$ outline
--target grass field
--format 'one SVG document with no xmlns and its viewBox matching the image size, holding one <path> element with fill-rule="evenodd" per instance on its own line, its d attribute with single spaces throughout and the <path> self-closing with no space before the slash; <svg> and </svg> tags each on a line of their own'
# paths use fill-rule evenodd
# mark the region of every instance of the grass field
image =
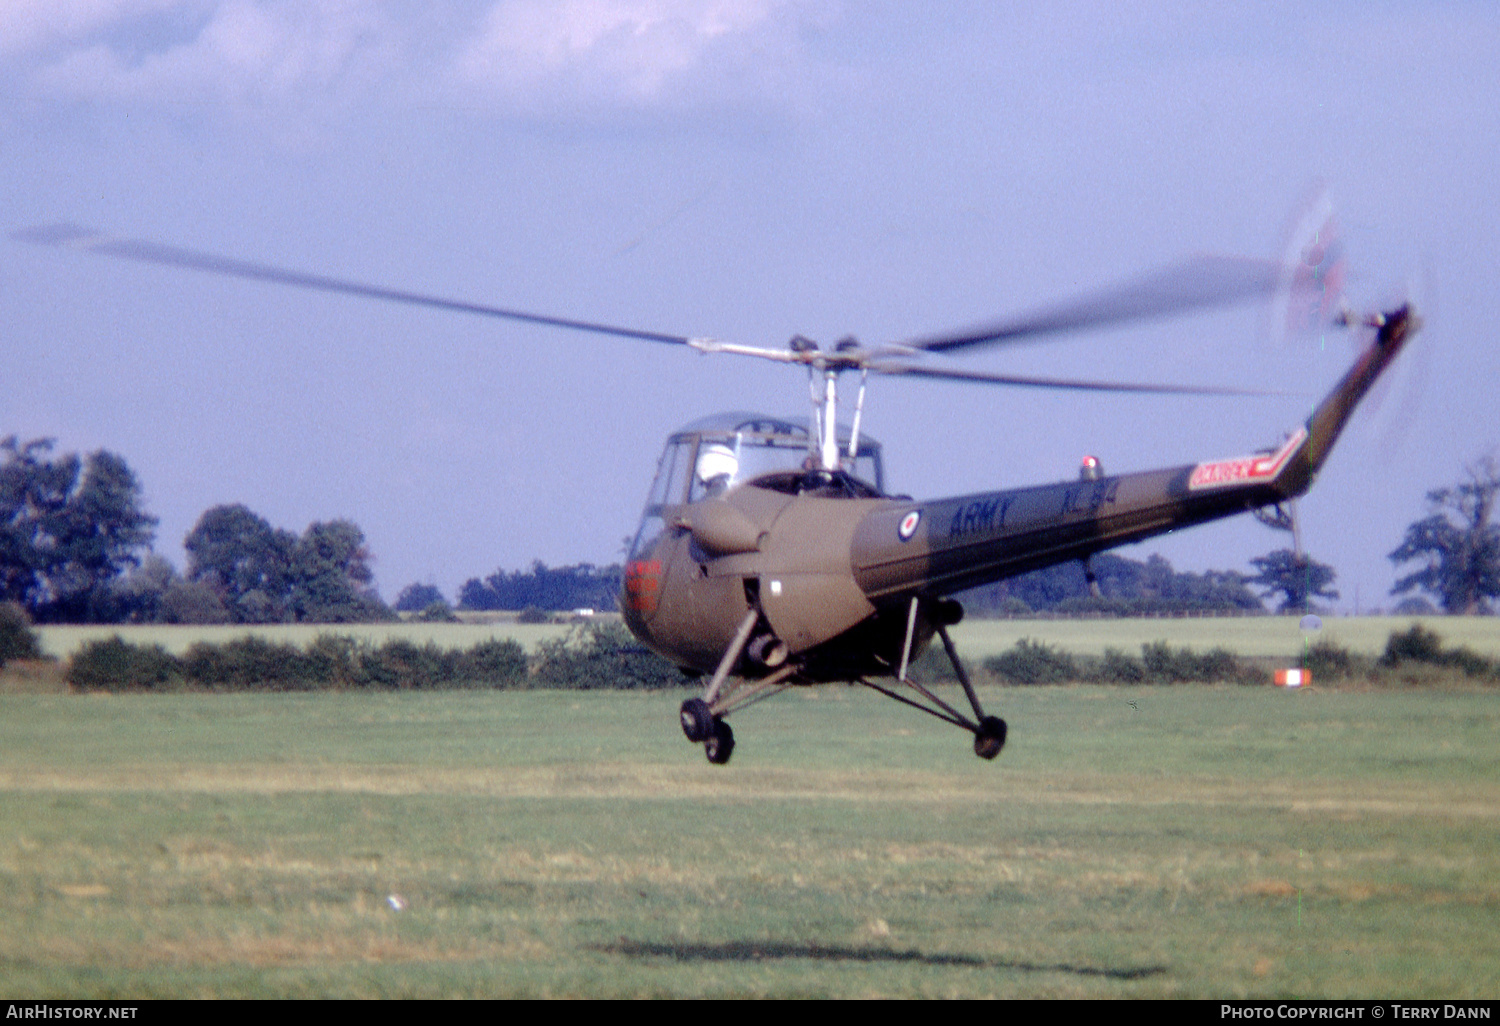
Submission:
<svg viewBox="0 0 1500 1026">
<path fill-rule="evenodd" d="M 1166 688 L 1053 687 L 986 691 L 1013 731 L 996 763 L 975 760 L 964 735 L 865 693 L 837 687 L 780 697 L 735 717 L 740 746 L 729 767 L 710 767 L 676 728 L 677 694 L 537 692 L 408 694 L 0 695 L 0 991 L 16 997 L 677 996 L 1494 997 L 1500 993 L 1500 703 L 1481 691 L 1302 691 L 1198 687 Z"/>
</svg>

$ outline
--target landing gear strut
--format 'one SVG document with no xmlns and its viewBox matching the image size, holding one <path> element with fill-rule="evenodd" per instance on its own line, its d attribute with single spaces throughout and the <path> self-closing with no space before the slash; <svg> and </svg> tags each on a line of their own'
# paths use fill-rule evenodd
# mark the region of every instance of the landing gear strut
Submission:
<svg viewBox="0 0 1500 1026">
<path fill-rule="evenodd" d="M 760 618 L 757 608 L 748 611 L 703 695 L 681 703 L 680 724 L 688 741 L 703 744 L 708 762 L 720 766 L 730 761 L 735 745 L 734 733 L 724 718 L 730 713 L 788 688 L 796 678 L 797 667 L 778 658 L 769 676 L 753 680 L 730 680 L 730 673 L 751 647 L 751 636 Z M 1003 719 L 985 713 L 946 628 L 962 619 L 962 607 L 954 600 L 937 600 L 925 608 L 971 707 L 973 718 L 953 707 L 928 688 L 907 676 L 921 600 L 913 598 L 908 618 L 907 635 L 899 668 L 895 673 L 896 683 L 917 692 L 918 700 L 862 676 L 857 682 L 900 702 L 973 733 L 975 756 L 990 761 L 999 755 L 1007 740 L 1007 724 Z"/>
<path fill-rule="evenodd" d="M 1004 746 L 1007 734 L 1007 725 L 1003 719 L 985 714 L 946 628 L 962 618 L 962 607 L 954 600 L 941 600 L 927 608 L 933 624 L 956 675 L 973 710 L 974 720 L 968 717 L 936 695 L 933 691 L 907 676 L 918 613 L 918 598 L 912 598 L 908 618 L 907 634 L 896 681 L 918 693 L 921 700 L 916 700 L 867 678 L 860 678 L 858 682 L 895 700 L 974 733 L 974 753 L 985 761 L 996 758 Z"/>
<path fill-rule="evenodd" d="M 1007 726 L 1004 720 L 998 717 L 985 715 L 972 685 L 948 633 L 946 625 L 939 623 L 937 629 L 941 641 L 978 721 L 975 725 L 963 724 L 974 731 L 974 751 L 977 756 L 986 760 L 993 760 L 1003 748 L 1007 734 Z"/>
<path fill-rule="evenodd" d="M 752 634 L 760 618 L 758 607 L 748 610 L 735 636 L 701 697 L 683 701 L 680 710 L 680 722 L 688 741 L 705 744 L 705 754 L 710 762 L 719 765 L 727 763 L 734 749 L 734 735 L 724 718 L 733 712 L 785 690 L 797 673 L 797 666 L 786 662 L 785 645 L 768 633 L 752 641 Z M 730 675 L 747 651 L 764 667 L 773 670 L 768 676 L 752 680 L 731 680 Z"/>
</svg>

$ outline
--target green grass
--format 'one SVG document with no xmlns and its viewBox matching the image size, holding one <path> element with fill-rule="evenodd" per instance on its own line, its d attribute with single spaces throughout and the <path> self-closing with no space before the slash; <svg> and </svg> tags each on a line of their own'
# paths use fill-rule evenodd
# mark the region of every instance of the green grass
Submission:
<svg viewBox="0 0 1500 1026">
<path fill-rule="evenodd" d="M 678 996 L 1493 997 L 1500 988 L 1500 848 L 1500 704 L 1467 691 L 1282 692 L 1269 688 L 1024 688 L 984 692 L 1012 727 L 1011 743 L 993 765 L 973 758 L 965 735 L 865 693 L 837 687 L 788 695 L 735 716 L 739 748 L 730 767 L 710 767 L 676 728 L 676 694 L 540 692 L 352 695 L 0 696 L 0 991 L 37 997 L 362 996 Z"/>
</svg>

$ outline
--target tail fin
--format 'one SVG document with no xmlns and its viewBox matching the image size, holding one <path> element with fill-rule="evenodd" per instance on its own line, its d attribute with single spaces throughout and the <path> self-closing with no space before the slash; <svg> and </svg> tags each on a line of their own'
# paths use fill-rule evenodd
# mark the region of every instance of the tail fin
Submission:
<svg viewBox="0 0 1500 1026">
<path fill-rule="evenodd" d="M 1315 409 L 1300 433 L 1305 435 L 1300 444 L 1290 453 L 1274 482 L 1277 491 L 1289 498 L 1306 493 L 1356 406 L 1367 393 L 1375 381 L 1420 327 L 1420 320 L 1407 304 L 1396 310 L 1373 319 L 1373 325 L 1377 328 L 1374 340 L 1360 356 L 1350 370 Z"/>
</svg>

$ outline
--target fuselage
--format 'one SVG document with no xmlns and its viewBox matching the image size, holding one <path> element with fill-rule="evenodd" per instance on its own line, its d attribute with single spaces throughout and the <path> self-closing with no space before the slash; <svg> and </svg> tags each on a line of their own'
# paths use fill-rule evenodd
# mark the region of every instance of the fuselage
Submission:
<svg viewBox="0 0 1500 1026">
<path fill-rule="evenodd" d="M 921 501 L 882 492 L 878 445 L 864 442 L 850 467 L 865 473 L 800 469 L 808 432 L 773 418 L 735 415 L 685 429 L 670 440 L 628 562 L 621 605 L 626 622 L 644 644 L 686 669 L 713 672 L 750 610 L 758 610 L 756 637 L 737 672 L 752 677 L 792 661 L 804 684 L 894 673 L 900 661 L 926 644 L 939 620 L 953 618 L 952 593 L 1174 530 L 1276 503 L 1306 491 L 1356 404 L 1409 336 L 1413 322 L 1404 309 L 1388 316 L 1373 342 L 1302 427 L 1274 450 L 1183 466 Z"/>
</svg>

